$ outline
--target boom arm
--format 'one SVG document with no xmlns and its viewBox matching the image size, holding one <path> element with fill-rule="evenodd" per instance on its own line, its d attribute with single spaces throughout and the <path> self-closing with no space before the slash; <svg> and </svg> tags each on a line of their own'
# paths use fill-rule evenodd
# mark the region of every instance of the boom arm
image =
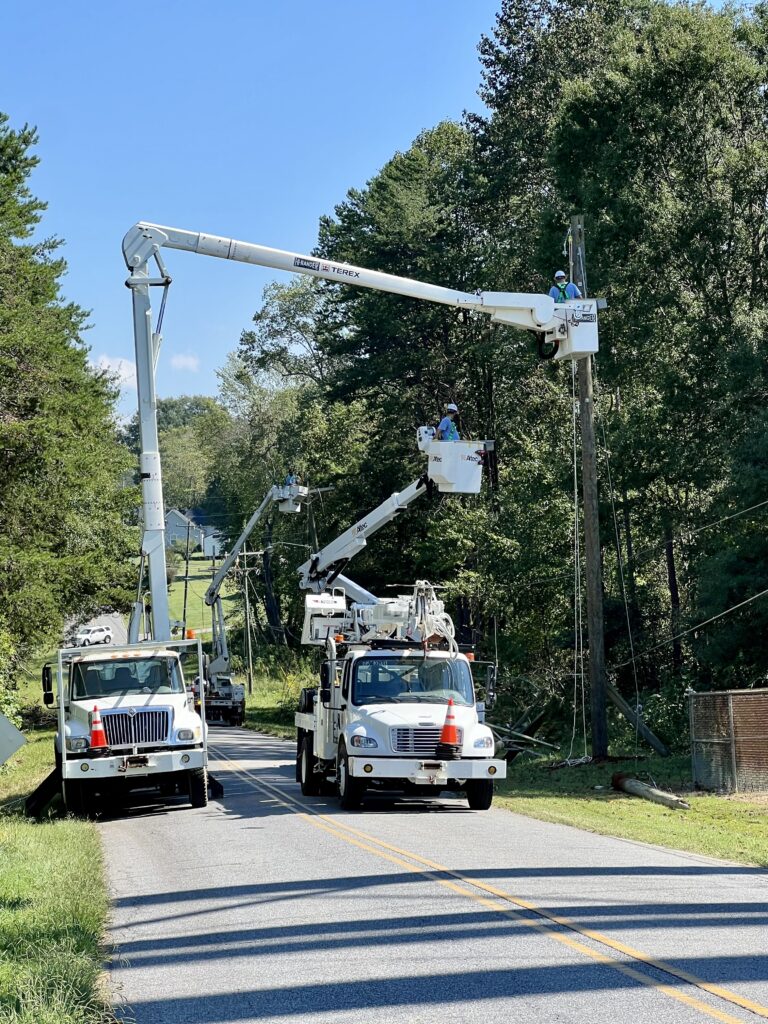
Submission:
<svg viewBox="0 0 768 1024">
<path fill-rule="evenodd" d="M 259 521 L 275 502 L 279 503 L 279 508 L 284 512 L 298 512 L 308 493 L 308 488 L 297 484 L 287 484 L 282 486 L 273 485 L 242 531 L 229 554 L 215 574 L 205 594 L 206 605 L 213 606 L 212 618 L 213 634 L 213 658 L 209 671 L 212 679 L 229 672 L 229 656 L 224 618 L 220 592 L 224 580 L 243 548 L 248 538 Z"/>
<path fill-rule="evenodd" d="M 306 499 L 308 492 L 308 488 L 295 484 L 288 484 L 283 486 L 273 485 L 259 506 L 251 517 L 233 546 L 229 554 L 217 571 L 205 594 L 205 601 L 209 606 L 213 605 L 218 595 L 226 575 L 234 564 L 248 538 L 258 522 L 273 503 L 279 502 L 286 507 L 280 509 L 284 512 L 298 512 L 302 501 Z"/>
<path fill-rule="evenodd" d="M 154 332 L 151 319 L 150 287 L 160 287 L 167 291 L 171 281 L 162 260 L 161 249 L 165 247 L 258 265 L 484 313 L 495 322 L 545 334 L 546 340 L 559 342 L 558 358 L 583 359 L 598 350 L 596 301 L 586 300 L 557 305 L 549 295 L 509 292 L 464 292 L 349 265 L 217 236 L 139 221 L 123 238 L 123 255 L 131 276 L 125 281 L 132 294 L 141 444 L 140 468 L 144 523 L 142 553 L 148 557 L 152 614 L 152 639 L 165 640 L 171 637 L 166 577 L 164 511 L 156 416 L 155 369 L 162 339 L 159 322 Z M 150 277 L 149 264 L 154 259 L 160 276 Z M 138 617 L 131 624 L 131 636 L 138 633 Z"/>
<path fill-rule="evenodd" d="M 333 583 L 346 563 L 366 545 L 368 538 L 393 519 L 426 491 L 427 477 L 422 476 L 403 491 L 394 493 L 371 512 L 318 552 L 314 554 L 299 568 L 300 588 L 320 593 Z"/>
</svg>

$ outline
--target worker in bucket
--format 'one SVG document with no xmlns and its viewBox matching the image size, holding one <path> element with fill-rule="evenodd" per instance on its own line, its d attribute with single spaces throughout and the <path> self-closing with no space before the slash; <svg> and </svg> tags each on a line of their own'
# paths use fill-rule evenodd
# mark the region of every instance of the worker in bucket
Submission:
<svg viewBox="0 0 768 1024">
<path fill-rule="evenodd" d="M 582 297 L 580 290 L 574 283 L 568 282 L 564 270 L 558 270 L 554 276 L 554 283 L 549 292 L 550 297 L 554 299 L 556 303 L 564 303 L 571 299 L 577 299 Z"/>
<path fill-rule="evenodd" d="M 292 467 L 286 475 L 285 480 L 285 485 L 290 486 L 301 483 L 301 478 L 296 473 Z"/>
<path fill-rule="evenodd" d="M 446 414 L 440 422 L 437 429 L 437 440 L 442 441 L 457 441 L 461 439 L 455 422 L 458 418 L 458 409 L 455 404 L 449 403 L 446 410 Z"/>
</svg>

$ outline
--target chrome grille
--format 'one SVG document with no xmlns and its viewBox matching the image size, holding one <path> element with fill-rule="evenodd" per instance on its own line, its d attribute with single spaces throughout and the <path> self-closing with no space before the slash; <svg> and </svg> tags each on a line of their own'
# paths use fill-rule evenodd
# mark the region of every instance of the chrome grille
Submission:
<svg viewBox="0 0 768 1024">
<path fill-rule="evenodd" d="M 112 747 L 146 745 L 166 742 L 168 737 L 170 721 L 169 711 L 165 709 L 159 710 L 153 709 L 137 711 L 134 716 L 124 711 L 102 711 L 102 718 L 107 738 L 108 745 Z"/>
<path fill-rule="evenodd" d="M 399 727 L 392 729 L 392 746 L 394 751 L 400 753 L 408 753 L 430 757 L 436 756 L 436 750 L 443 727 L 423 727 L 419 728 Z M 459 744 L 463 741 L 463 730 L 458 729 Z"/>
</svg>

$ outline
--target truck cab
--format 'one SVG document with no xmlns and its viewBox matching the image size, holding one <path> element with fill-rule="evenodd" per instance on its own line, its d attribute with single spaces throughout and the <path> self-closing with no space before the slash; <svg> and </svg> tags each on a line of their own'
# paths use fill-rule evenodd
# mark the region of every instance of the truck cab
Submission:
<svg viewBox="0 0 768 1024">
<path fill-rule="evenodd" d="M 83 649 L 59 652 L 57 683 L 59 723 L 54 742 L 65 804 L 73 813 L 88 813 L 99 796 L 106 802 L 133 789 L 156 787 L 165 795 L 186 794 L 194 807 L 207 804 L 207 761 L 206 742 L 201 717 L 194 710 L 194 694 L 185 681 L 180 652 L 163 645 L 146 644 L 96 653 Z M 43 669 L 44 703 L 54 703 L 51 665 Z M 104 734 L 93 727 L 98 716 Z"/>
<path fill-rule="evenodd" d="M 323 780 L 333 776 L 342 808 L 358 807 L 367 793 L 392 791 L 434 797 L 444 790 L 463 791 L 472 809 L 486 809 L 491 806 L 494 781 L 506 776 L 506 761 L 494 759 L 494 740 L 490 729 L 480 720 L 470 662 L 465 654 L 439 650 L 423 650 L 422 644 L 350 645 L 342 655 L 324 663 L 319 691 L 305 690 L 297 716 L 297 778 L 306 796 L 320 791 Z M 455 749 L 448 751 L 441 739 L 450 707 L 457 732 Z"/>
</svg>

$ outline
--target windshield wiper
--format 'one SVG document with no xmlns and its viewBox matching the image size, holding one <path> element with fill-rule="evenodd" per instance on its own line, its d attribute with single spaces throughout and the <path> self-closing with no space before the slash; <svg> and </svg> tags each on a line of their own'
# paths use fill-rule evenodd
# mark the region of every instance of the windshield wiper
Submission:
<svg viewBox="0 0 768 1024">
<path fill-rule="evenodd" d="M 362 701 L 362 703 L 376 702 L 377 701 L 385 703 L 393 702 L 396 703 L 400 702 L 400 698 L 394 696 L 374 695 L 365 697 Z"/>
</svg>

